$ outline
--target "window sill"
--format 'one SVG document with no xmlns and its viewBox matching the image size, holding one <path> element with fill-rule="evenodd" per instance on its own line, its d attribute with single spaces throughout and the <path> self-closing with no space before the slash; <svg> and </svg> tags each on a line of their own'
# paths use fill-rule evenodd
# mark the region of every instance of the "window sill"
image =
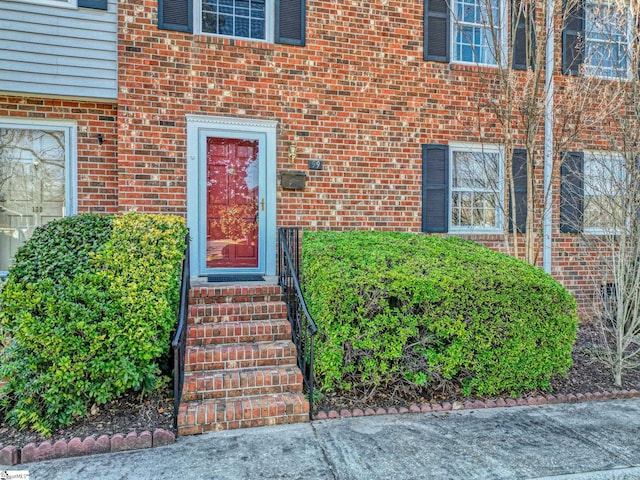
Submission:
<svg viewBox="0 0 640 480">
<path fill-rule="evenodd" d="M 225 37 L 206 34 L 195 34 L 193 37 L 195 43 L 201 43 L 209 45 L 232 46 L 242 48 L 247 48 L 265 50 L 273 51 L 276 44 L 261 40 L 257 40 L 238 38 Z"/>
<path fill-rule="evenodd" d="M 497 65 L 476 64 L 472 63 L 464 63 L 451 62 L 449 65 L 451 71 L 470 72 L 488 72 L 497 73 L 498 69 Z"/>
<path fill-rule="evenodd" d="M 466 240 L 479 241 L 477 240 L 490 241 L 501 241 L 505 238 L 503 232 L 495 231 L 454 231 L 449 230 L 449 235 L 457 237 Z"/>
</svg>

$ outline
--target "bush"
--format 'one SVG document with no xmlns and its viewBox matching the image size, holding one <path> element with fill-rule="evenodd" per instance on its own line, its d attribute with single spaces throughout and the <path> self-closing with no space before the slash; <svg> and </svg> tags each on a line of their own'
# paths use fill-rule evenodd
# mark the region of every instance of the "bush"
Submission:
<svg viewBox="0 0 640 480">
<path fill-rule="evenodd" d="M 4 288 L 0 294 L 0 324 L 7 343 L 0 354 L 0 375 L 7 380 L 0 392 L 0 406 L 9 422 L 20 427 L 30 426 L 43 434 L 72 422 L 75 417 L 84 415 L 93 403 L 102 404 L 130 390 L 149 390 L 158 379 L 158 360 L 169 350 L 169 335 L 175 323 L 179 294 L 180 270 L 186 231 L 183 220 L 178 217 L 129 213 L 118 217 L 82 215 L 51 222 L 36 230 L 33 237 L 18 252 Z"/>
<path fill-rule="evenodd" d="M 407 383 L 414 388 L 435 387 L 444 380 L 456 382 L 466 394 L 520 393 L 533 389 L 549 389 L 550 376 L 566 373 L 571 364 L 571 350 L 577 327 L 576 305 L 571 295 L 556 281 L 540 269 L 476 244 L 458 239 L 396 232 L 352 231 L 348 232 L 305 232 L 301 268 L 308 307 L 320 330 L 316 345 L 315 372 L 319 387 L 325 391 L 358 388 L 379 390 Z"/>
</svg>

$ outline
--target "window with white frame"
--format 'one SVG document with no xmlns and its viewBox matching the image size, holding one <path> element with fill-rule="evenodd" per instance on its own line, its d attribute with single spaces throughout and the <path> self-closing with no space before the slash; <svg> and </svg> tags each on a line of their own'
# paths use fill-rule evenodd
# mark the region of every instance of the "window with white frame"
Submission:
<svg viewBox="0 0 640 480">
<path fill-rule="evenodd" d="M 70 8 L 77 8 L 78 4 L 77 0 L 13 0 L 26 3 L 42 5 L 49 6 L 63 7 Z"/>
<path fill-rule="evenodd" d="M 505 22 L 503 18 L 504 10 L 501 0 L 453 0 L 452 4 L 453 18 L 452 38 L 453 52 L 453 60 L 459 62 L 492 65 L 497 65 L 502 49 Z"/>
<path fill-rule="evenodd" d="M 486 147 L 475 148 L 451 146 L 450 177 L 450 231 L 499 231 L 502 227 L 502 186 L 502 156 L 500 150 L 495 147 Z"/>
<path fill-rule="evenodd" d="M 273 0 L 201 0 L 201 12 L 200 19 L 201 32 L 225 36 L 271 41 L 273 34 L 272 29 L 274 4 Z"/>
<path fill-rule="evenodd" d="M 30 238 L 35 228 L 48 222 L 74 212 L 75 171 L 71 160 L 75 153 L 75 126 L 54 124 L 33 125 L 25 123 L 4 123 L 0 120 L 0 272 L 6 272 L 11 264 L 17 249 Z"/>
<path fill-rule="evenodd" d="M 632 21 L 628 6 L 623 3 L 593 2 L 587 2 L 585 6 L 585 31 L 584 50 L 585 58 L 584 65 L 586 74 L 607 78 L 625 79 L 630 75 L 629 48 L 632 29 Z"/>
<path fill-rule="evenodd" d="M 583 185 L 584 192 L 583 229 L 584 233 L 610 233 L 626 226 L 628 220 L 626 212 L 624 199 L 625 191 L 625 171 L 623 158 L 609 152 L 585 152 Z"/>
</svg>

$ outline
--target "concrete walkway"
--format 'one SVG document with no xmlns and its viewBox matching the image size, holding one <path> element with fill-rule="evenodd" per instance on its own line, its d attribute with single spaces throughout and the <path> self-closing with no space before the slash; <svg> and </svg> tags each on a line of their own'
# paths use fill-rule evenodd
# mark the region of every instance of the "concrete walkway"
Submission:
<svg viewBox="0 0 640 480">
<path fill-rule="evenodd" d="M 174 445 L 153 449 L 57 460 L 16 466 L 13 470 L 29 470 L 31 480 L 76 479 L 154 479 L 340 479 L 387 480 L 410 479 L 563 479 L 640 479 L 640 399 L 593 402 L 396 415 L 359 417 L 317 421 L 312 423 L 229 431 L 180 438 Z"/>
</svg>

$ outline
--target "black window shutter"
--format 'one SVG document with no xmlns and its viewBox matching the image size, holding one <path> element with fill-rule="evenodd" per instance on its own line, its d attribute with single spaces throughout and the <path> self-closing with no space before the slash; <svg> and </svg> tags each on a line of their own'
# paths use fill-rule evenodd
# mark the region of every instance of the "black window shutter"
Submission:
<svg viewBox="0 0 640 480">
<path fill-rule="evenodd" d="M 449 182 L 448 147 L 444 145 L 428 145 L 426 144 L 422 146 L 422 231 L 432 233 L 448 231 L 448 212 Z"/>
<path fill-rule="evenodd" d="M 535 29 L 534 31 L 535 10 L 530 11 L 532 4 L 526 2 L 523 8 L 521 0 L 514 0 L 512 3 L 512 20 L 515 27 L 513 43 L 512 68 L 519 70 L 525 70 L 528 68 L 533 68 L 535 60 Z M 530 56 L 528 63 L 527 61 L 527 55 L 528 51 Z M 527 32 L 529 36 L 527 40 Z"/>
<path fill-rule="evenodd" d="M 514 149 L 512 160 L 512 176 L 514 184 L 514 195 L 517 229 L 517 233 L 524 233 L 526 229 L 527 201 L 527 191 L 528 187 L 527 170 L 527 152 L 523 149 Z M 512 202 L 510 200 L 509 205 L 509 231 L 513 232 Z"/>
<path fill-rule="evenodd" d="M 275 43 L 301 46 L 305 46 L 306 40 L 306 7 L 305 0 L 276 0 L 275 25 Z"/>
<path fill-rule="evenodd" d="M 424 60 L 429 60 L 441 62 L 450 62 L 449 36 L 450 20 L 449 5 L 447 0 L 424 0 L 424 25 L 423 30 L 424 39 L 423 52 Z"/>
<path fill-rule="evenodd" d="M 158 28 L 168 30 L 193 33 L 193 0 L 158 0 Z"/>
<path fill-rule="evenodd" d="M 78 0 L 78 7 L 89 8 L 103 10 L 108 10 L 108 0 Z"/>
<path fill-rule="evenodd" d="M 584 3 L 580 0 L 566 14 L 566 19 L 562 34 L 562 70 L 564 74 L 570 74 L 575 75 L 579 74 L 580 67 L 583 62 L 584 36 Z M 569 8 L 566 5 L 566 0 L 565 0 L 565 8 Z"/>
<path fill-rule="evenodd" d="M 561 167 L 561 193 L 560 216 L 560 230 L 564 233 L 580 233 L 582 229 L 584 194 L 583 180 L 584 162 L 584 154 L 581 152 L 571 152 L 564 154 L 564 157 Z"/>
</svg>

